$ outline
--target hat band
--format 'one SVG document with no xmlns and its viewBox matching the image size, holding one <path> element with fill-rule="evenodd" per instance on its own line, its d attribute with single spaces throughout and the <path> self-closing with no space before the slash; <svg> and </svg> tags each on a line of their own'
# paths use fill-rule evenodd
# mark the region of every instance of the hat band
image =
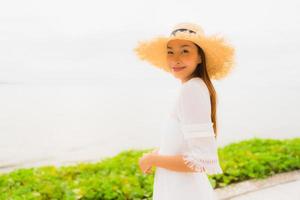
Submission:
<svg viewBox="0 0 300 200">
<path fill-rule="evenodd" d="M 189 33 L 195 33 L 196 35 L 196 32 L 188 29 L 182 28 L 181 29 L 177 29 L 173 31 L 172 32 L 170 35 L 174 35 L 174 37 L 176 33 L 180 31 L 180 32 L 189 31 Z"/>
</svg>

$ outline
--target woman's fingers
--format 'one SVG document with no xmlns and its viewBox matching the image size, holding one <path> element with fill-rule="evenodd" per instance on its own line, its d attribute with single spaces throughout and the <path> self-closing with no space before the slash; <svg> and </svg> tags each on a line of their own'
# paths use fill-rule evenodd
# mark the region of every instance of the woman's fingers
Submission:
<svg viewBox="0 0 300 200">
<path fill-rule="evenodd" d="M 149 167 L 145 172 L 145 173 L 150 174 L 151 172 L 152 167 Z"/>
</svg>

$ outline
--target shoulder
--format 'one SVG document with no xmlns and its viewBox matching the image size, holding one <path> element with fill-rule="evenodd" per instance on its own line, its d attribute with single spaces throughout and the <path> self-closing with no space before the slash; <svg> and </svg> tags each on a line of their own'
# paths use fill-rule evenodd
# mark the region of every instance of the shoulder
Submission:
<svg viewBox="0 0 300 200">
<path fill-rule="evenodd" d="M 195 77 L 182 84 L 181 92 L 181 96 L 187 96 L 185 95 L 192 96 L 205 95 L 209 95 L 209 92 L 207 87 L 205 83 L 202 78 L 196 77 Z"/>
<path fill-rule="evenodd" d="M 183 120 L 187 120 L 195 122 L 203 119 L 204 121 L 209 120 L 210 112 L 211 112 L 210 97 L 208 89 L 204 81 L 200 78 L 193 78 L 182 84 L 182 86 L 179 98 L 178 105 L 178 113 L 179 119 Z"/>
</svg>

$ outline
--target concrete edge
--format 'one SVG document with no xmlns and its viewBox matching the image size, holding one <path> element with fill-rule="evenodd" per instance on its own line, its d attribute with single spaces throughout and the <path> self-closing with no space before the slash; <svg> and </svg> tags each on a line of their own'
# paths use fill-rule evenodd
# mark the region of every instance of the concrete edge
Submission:
<svg viewBox="0 0 300 200">
<path fill-rule="evenodd" d="M 294 181 L 299 180 L 300 180 L 300 170 L 293 170 L 295 171 L 286 172 L 273 175 L 264 179 L 259 179 L 249 180 L 238 183 L 234 183 L 223 188 L 219 188 L 215 189 L 215 191 L 217 195 L 220 200 L 227 200 L 248 193 L 253 192 L 270 187 L 277 185 Z"/>
</svg>

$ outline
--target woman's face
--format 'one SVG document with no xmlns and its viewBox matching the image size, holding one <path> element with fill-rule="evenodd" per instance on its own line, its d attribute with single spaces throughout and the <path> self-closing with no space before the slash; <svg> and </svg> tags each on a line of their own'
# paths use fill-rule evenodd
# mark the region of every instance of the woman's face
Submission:
<svg viewBox="0 0 300 200">
<path fill-rule="evenodd" d="M 201 57 L 198 53 L 197 46 L 192 42 L 187 40 L 175 39 L 174 40 L 170 40 L 167 45 L 167 59 L 168 65 L 171 69 L 172 73 L 175 77 L 176 78 L 180 79 L 182 83 L 188 80 L 189 80 L 190 76 L 194 71 L 199 63 L 201 63 Z"/>
</svg>

